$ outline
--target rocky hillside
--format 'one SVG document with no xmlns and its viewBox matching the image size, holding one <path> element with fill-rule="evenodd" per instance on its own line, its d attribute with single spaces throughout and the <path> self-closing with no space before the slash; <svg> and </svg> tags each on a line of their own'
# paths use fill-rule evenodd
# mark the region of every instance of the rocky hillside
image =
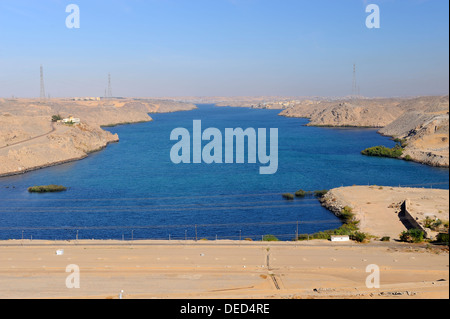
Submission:
<svg viewBox="0 0 450 319">
<path fill-rule="evenodd" d="M 354 127 L 383 127 L 390 123 L 403 113 L 403 110 L 398 106 L 399 102 L 394 99 L 359 99 L 357 100 L 329 101 L 304 101 L 293 107 L 285 109 L 280 115 L 288 117 L 302 117 L 310 119 L 309 126 L 320 126 L 343 127 L 351 126 Z"/>
<path fill-rule="evenodd" d="M 408 110 L 394 121 L 380 130 L 381 134 L 404 140 L 405 147 L 403 158 L 408 157 L 417 162 L 423 163 L 428 165 L 444 167 L 449 167 L 449 96 L 444 97 L 432 97 L 428 99 L 415 99 L 406 104 Z"/>
<path fill-rule="evenodd" d="M 29 118 L 21 119 L 14 119 L 14 123 L 21 123 L 20 127 L 25 132 L 32 124 L 47 129 L 43 129 L 36 135 L 21 134 L 12 139 L 7 139 L 0 148 L 0 176 L 24 173 L 28 171 L 84 158 L 90 153 L 102 149 L 110 143 L 119 142 L 119 137 L 92 125 L 85 124 L 75 125 L 65 125 L 61 123 L 52 123 L 45 117 L 35 118 L 30 122 Z"/>
<path fill-rule="evenodd" d="M 37 100 L 18 99 L 12 100 L 0 99 L 0 176 L 24 173 L 28 171 L 84 158 L 90 153 L 106 147 L 109 143 L 118 142 L 120 137 L 100 128 L 104 126 L 153 121 L 147 113 L 168 112 L 193 109 L 195 105 L 186 103 L 166 101 L 158 101 L 154 103 L 148 100 L 123 100 L 91 101 L 54 100 L 41 102 Z M 70 125 L 52 122 L 52 115 L 59 115 L 63 118 L 71 116 L 81 119 L 81 125 Z"/>
<path fill-rule="evenodd" d="M 402 157 L 418 162 L 434 166 L 449 167 L 449 96 L 432 96 L 406 99 L 361 99 L 337 101 L 303 101 L 293 107 L 283 110 L 279 115 L 290 117 L 301 117 L 310 119 L 309 126 L 322 126 L 343 127 L 347 126 L 360 127 L 380 127 L 380 134 L 404 140 L 405 149 Z"/>
</svg>

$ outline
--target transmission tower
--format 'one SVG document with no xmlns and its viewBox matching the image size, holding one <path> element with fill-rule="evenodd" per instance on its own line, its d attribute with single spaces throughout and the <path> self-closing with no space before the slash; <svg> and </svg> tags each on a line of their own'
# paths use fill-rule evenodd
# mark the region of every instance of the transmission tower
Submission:
<svg viewBox="0 0 450 319">
<path fill-rule="evenodd" d="M 46 98 L 45 89 L 44 80 L 44 76 L 43 67 L 41 64 L 40 69 L 40 98 L 41 100 L 45 100 Z"/>
<path fill-rule="evenodd" d="M 112 91 L 111 80 L 111 76 L 112 75 L 108 74 L 108 87 L 107 98 L 111 99 L 112 97 Z"/>
<path fill-rule="evenodd" d="M 356 74 L 356 64 L 354 64 L 353 67 L 353 78 L 352 91 L 352 95 L 354 98 L 357 94 L 357 92 L 358 88 L 357 90 Z"/>
</svg>

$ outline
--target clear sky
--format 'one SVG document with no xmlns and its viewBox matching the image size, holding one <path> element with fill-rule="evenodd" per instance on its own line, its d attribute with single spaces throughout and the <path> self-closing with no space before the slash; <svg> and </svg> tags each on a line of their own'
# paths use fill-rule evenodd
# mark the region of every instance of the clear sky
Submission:
<svg viewBox="0 0 450 319">
<path fill-rule="evenodd" d="M 357 78 L 361 94 L 367 96 L 406 96 L 448 94 L 449 78 L 449 4 L 446 0 L 151 0 L 0 0 L 0 97 L 38 97 L 40 93 L 39 82 L 39 66 L 44 65 L 46 91 L 54 97 L 81 96 L 103 96 L 107 85 L 108 72 L 111 76 L 114 96 L 143 97 L 170 96 L 252 96 L 262 95 L 313 96 L 343 96 L 351 94 L 352 86 L 353 63 L 357 65 Z M 380 7 L 381 29 L 366 28 L 366 6 L 373 3 Z M 80 7 L 80 29 L 66 28 L 66 6 L 72 3 Z"/>
</svg>

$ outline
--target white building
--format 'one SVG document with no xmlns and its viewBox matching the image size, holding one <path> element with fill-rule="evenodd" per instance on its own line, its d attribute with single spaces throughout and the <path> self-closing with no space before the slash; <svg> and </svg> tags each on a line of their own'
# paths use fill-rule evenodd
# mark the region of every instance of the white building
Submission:
<svg viewBox="0 0 450 319">
<path fill-rule="evenodd" d="M 350 240 L 349 236 L 331 236 L 331 241 L 334 242 L 343 242 L 350 241 Z"/>
<path fill-rule="evenodd" d="M 73 118 L 71 115 L 70 117 L 63 119 L 62 122 L 66 124 L 80 124 L 81 122 L 82 121 L 78 118 Z"/>
</svg>

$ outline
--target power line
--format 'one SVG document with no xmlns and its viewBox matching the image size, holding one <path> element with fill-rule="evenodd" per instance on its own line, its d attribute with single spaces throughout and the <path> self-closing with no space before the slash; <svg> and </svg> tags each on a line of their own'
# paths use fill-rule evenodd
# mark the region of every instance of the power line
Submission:
<svg viewBox="0 0 450 319">
<path fill-rule="evenodd" d="M 166 204 L 146 205 L 132 206 L 124 205 L 116 206 L 118 205 L 110 206 L 100 206 L 78 207 L 74 207 L 77 209 L 107 209 L 111 208 L 115 209 L 120 208 L 124 208 L 135 209 L 133 208 L 142 209 L 148 208 L 171 207 L 177 207 L 196 206 L 205 207 L 209 206 L 216 207 L 226 205 L 239 205 L 258 204 L 281 203 L 285 203 L 288 205 L 292 203 L 285 200 L 275 200 L 273 201 L 268 201 L 236 202 L 214 203 L 202 203 L 180 204 Z M 47 206 L 19 207 L 15 206 L 10 208 L 19 209 L 47 209 L 52 210 L 67 209 L 67 206 Z M 316 199 L 303 199 L 302 202 L 308 202 L 317 201 Z"/>
<path fill-rule="evenodd" d="M 276 195 L 281 196 L 281 193 L 277 193 L 270 193 L 248 194 L 232 194 L 228 195 L 224 194 L 218 195 L 201 195 L 179 196 L 172 196 L 152 197 L 130 198 L 91 198 L 93 199 L 85 198 L 77 198 L 69 199 L 71 198 L 57 199 L 10 199 L 12 198 L 6 199 L 2 199 L 2 201 L 53 201 L 51 202 L 58 201 L 129 201 L 152 200 L 156 200 L 179 199 L 194 199 L 217 198 L 240 197 L 272 196 Z"/>
<path fill-rule="evenodd" d="M 167 208 L 145 209 L 99 209 L 93 210 L 88 207 L 79 210 L 67 206 L 67 212 L 90 213 L 99 213 L 103 212 L 107 213 L 118 212 L 150 212 L 173 211 L 178 212 L 187 211 L 191 211 L 226 210 L 247 210 L 258 209 L 281 208 L 295 208 L 314 207 L 318 206 L 314 204 L 300 205 L 277 205 L 255 206 L 234 206 L 230 207 L 214 206 L 209 207 L 175 208 Z M 3 213 L 15 212 L 20 213 L 62 213 L 58 210 L 52 211 L 45 210 L 40 210 L 39 207 L 32 208 L 33 211 L 18 211 L 12 207 L 8 210 L 0 209 L 0 214 Z"/>
<path fill-rule="evenodd" d="M 45 90 L 44 79 L 44 74 L 43 67 L 41 64 L 40 69 L 40 98 L 41 100 L 45 100 L 46 98 Z"/>
<path fill-rule="evenodd" d="M 107 98 L 111 99 L 113 95 L 112 92 L 111 78 L 111 74 L 108 74 L 108 85 Z"/>
<path fill-rule="evenodd" d="M 173 225 L 157 225 L 135 226 L 83 226 L 75 227 L 77 226 L 63 227 L 15 227 L 0 227 L 0 231 L 16 231 L 21 230 L 25 231 L 36 230 L 132 230 L 155 229 L 178 228 L 189 228 L 226 227 L 234 227 L 257 226 L 276 226 L 295 225 L 316 224 L 320 223 L 324 224 L 329 223 L 336 223 L 336 220 L 317 220 L 313 221 L 302 221 L 274 222 L 266 222 L 244 223 L 216 224 L 195 224 Z"/>
<path fill-rule="evenodd" d="M 20 201 L 25 202 L 42 202 L 46 201 L 57 202 L 75 202 L 88 201 L 92 202 L 97 201 L 103 201 L 107 202 L 118 201 L 140 201 L 180 199 L 202 199 L 215 198 L 246 197 L 269 196 L 281 196 L 281 191 L 276 193 L 264 193 L 242 194 L 231 194 L 209 195 L 200 195 L 178 196 L 145 197 L 135 198 L 51 198 L 28 199 L 22 198 L 5 198 L 0 200 L 3 202 L 15 202 Z M 396 186 L 404 187 L 421 186 L 448 185 L 448 182 L 434 182 L 430 183 L 413 184 L 385 185 L 382 186 L 388 187 L 398 187 Z M 380 186 L 382 185 L 367 185 L 370 186 Z M 307 199 L 302 199 L 302 201 L 309 200 Z M 346 186 L 350 187 L 351 185 Z"/>
</svg>

